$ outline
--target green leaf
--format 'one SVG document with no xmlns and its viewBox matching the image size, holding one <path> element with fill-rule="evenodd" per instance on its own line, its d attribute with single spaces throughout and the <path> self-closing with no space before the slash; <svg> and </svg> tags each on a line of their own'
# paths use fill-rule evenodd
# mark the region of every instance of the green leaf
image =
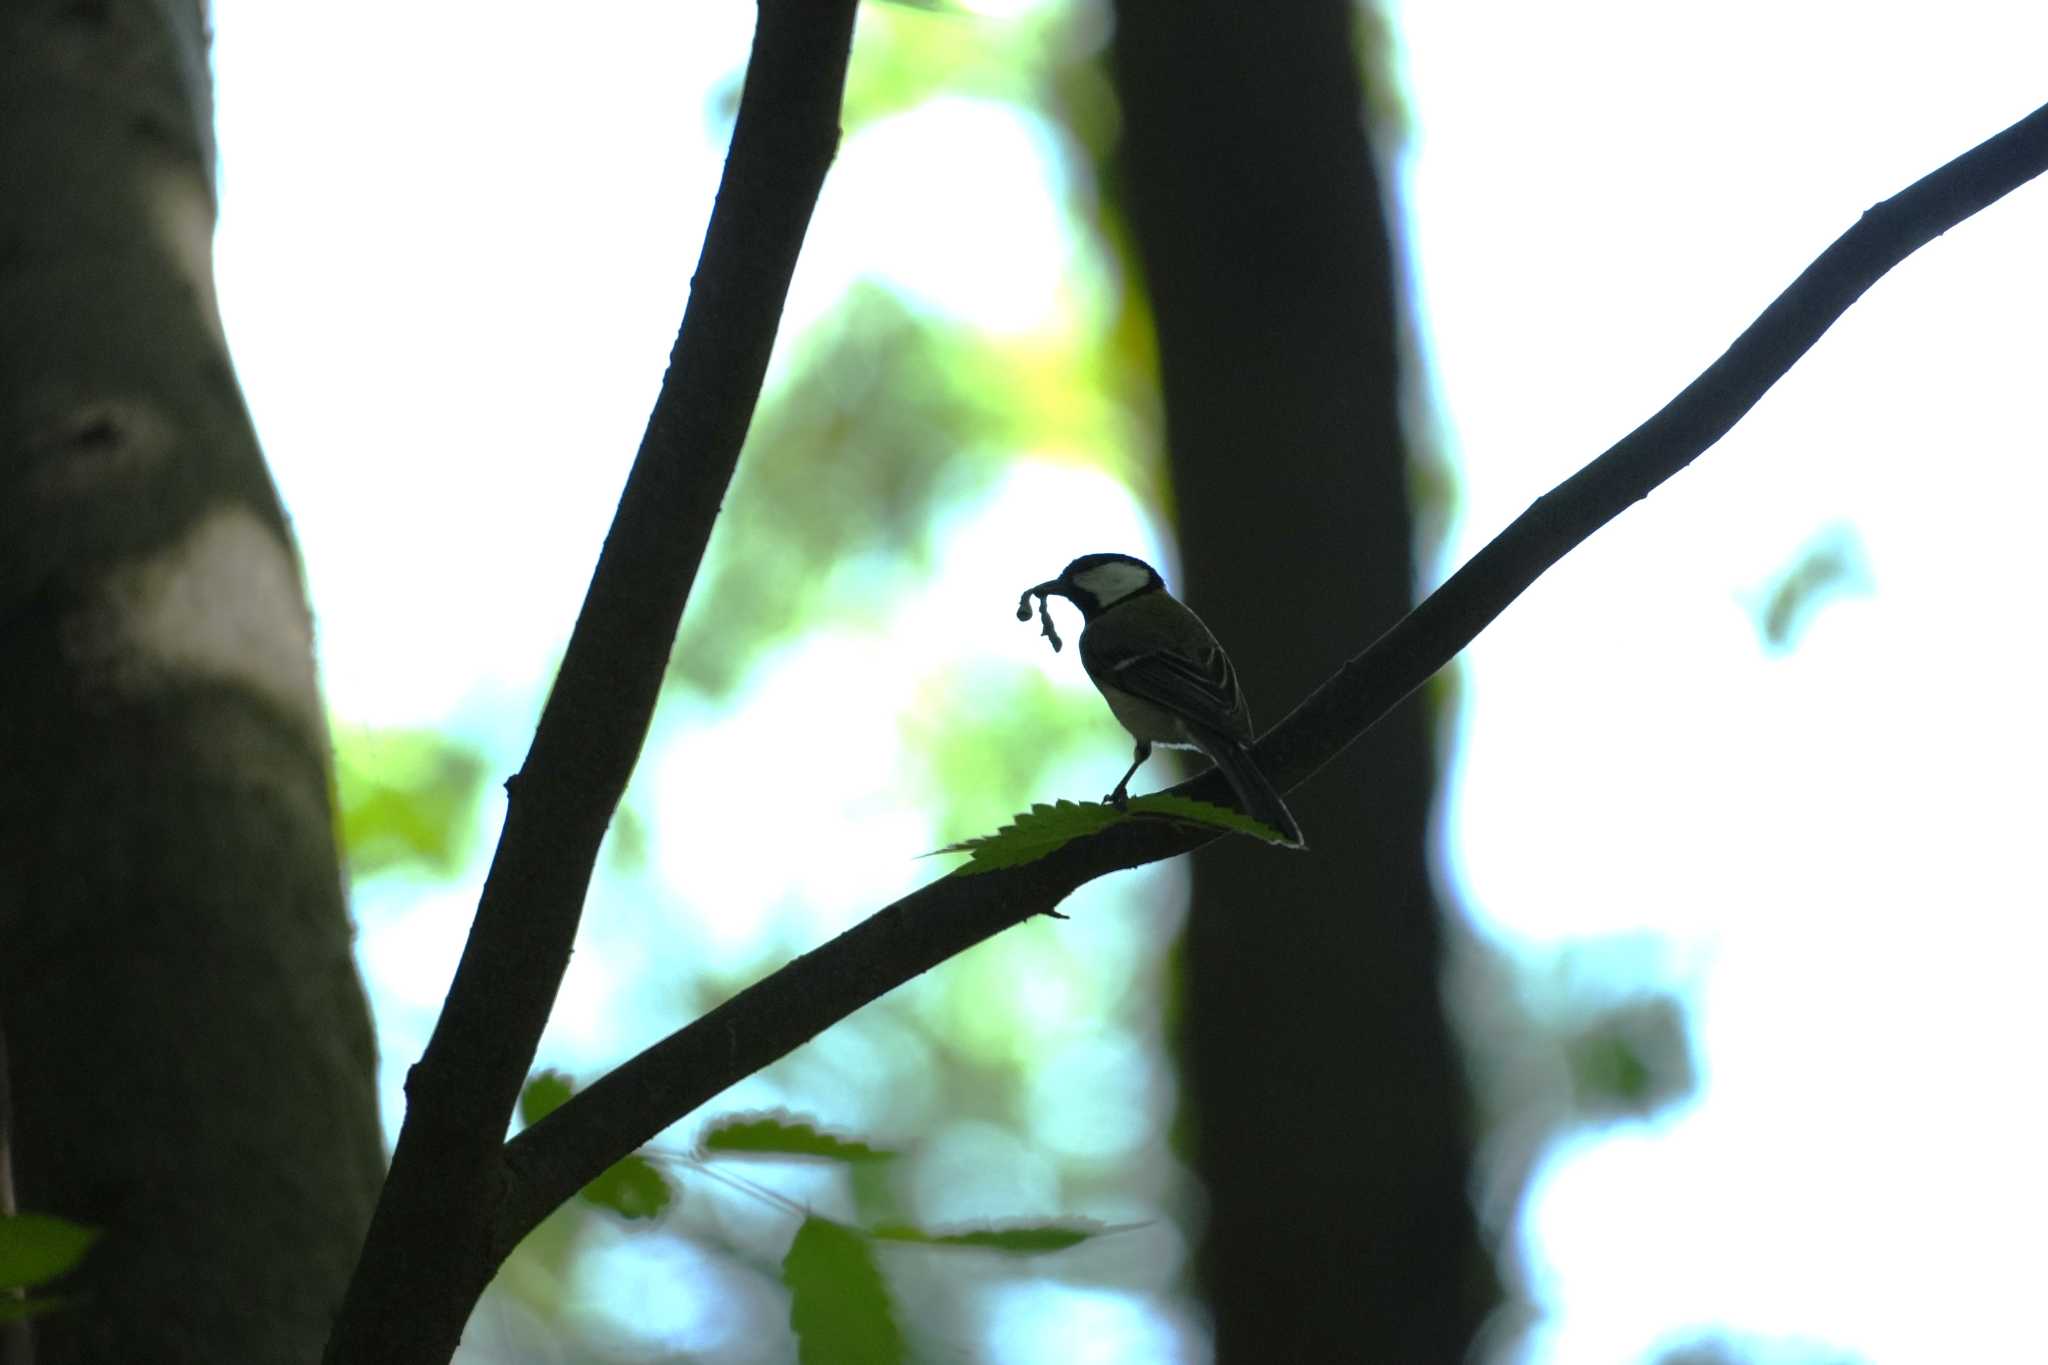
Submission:
<svg viewBox="0 0 2048 1365">
<path fill-rule="evenodd" d="M 971 861 L 955 869 L 955 874 L 973 874 L 1026 864 L 1046 856 L 1072 840 L 1098 832 L 1126 818 L 1161 817 L 1244 834 L 1270 842 L 1279 840 L 1279 833 L 1263 823 L 1233 809 L 1178 796 L 1159 793 L 1132 799 L 1124 813 L 1105 803 L 1078 803 L 1062 799 L 1051 806 L 1040 802 L 994 834 L 975 837 L 935 850 L 934 854 L 965 852 Z"/>
<path fill-rule="evenodd" d="M 1155 814 L 1238 833 L 1243 833 L 1267 842 L 1278 842 L 1281 836 L 1278 830 L 1235 809 L 1164 793 L 1157 793 L 1133 799 L 1128 805 L 1132 813 Z"/>
<path fill-rule="evenodd" d="M 868 1241 L 857 1232 L 825 1219 L 810 1216 L 802 1224 L 782 1264 L 782 1279 L 791 1292 L 790 1321 L 798 1341 L 800 1365 L 896 1365 L 906 1359 L 905 1343 L 895 1319 L 888 1290 Z"/>
<path fill-rule="evenodd" d="M 339 728 L 336 736 L 336 773 L 341 838 L 353 871 L 360 877 L 414 864 L 444 876 L 456 871 L 474 840 L 486 764 L 482 755 L 469 746 L 430 731 Z"/>
<path fill-rule="evenodd" d="M 1038 803 L 993 834 L 967 839 L 934 851 L 938 853 L 968 852 L 971 861 L 955 869 L 956 874 L 973 874 L 1026 864 L 1048 855 L 1071 840 L 1093 834 L 1124 818 L 1115 808 L 1101 803 L 1083 803 L 1061 800 L 1052 805 Z"/>
<path fill-rule="evenodd" d="M 674 1201 L 674 1191 L 660 1173 L 647 1159 L 634 1154 L 614 1164 L 579 1191 L 580 1199 L 632 1221 L 656 1217 Z M 522 1090 L 519 1105 L 522 1122 L 530 1128 L 569 1100 L 574 1092 L 574 1082 L 562 1072 L 550 1069 L 535 1073 Z"/>
<path fill-rule="evenodd" d="M 903 1225 L 883 1225 L 870 1231 L 875 1239 L 923 1245 L 968 1247 L 1031 1255 L 1062 1251 L 1097 1237 L 1131 1230 L 1138 1225 L 1107 1225 L 1086 1218 L 1044 1223 L 1022 1223 L 946 1232 L 934 1232 Z"/>
<path fill-rule="evenodd" d="M 64 1274 L 76 1266 L 99 1235 L 99 1230 L 53 1216 L 38 1214 L 0 1215 L 0 1290 L 40 1284 Z"/>
<path fill-rule="evenodd" d="M 531 1127 L 570 1099 L 574 1091 L 573 1082 L 563 1073 L 552 1069 L 539 1072 L 531 1077 L 522 1091 L 519 1102 L 520 1113 L 523 1125 Z"/>
<path fill-rule="evenodd" d="M 580 1197 L 587 1202 L 630 1220 L 650 1219 L 660 1214 L 673 1202 L 674 1192 L 659 1171 L 644 1158 L 636 1155 L 625 1158 L 608 1169 L 580 1191 Z"/>
<path fill-rule="evenodd" d="M 707 1154 L 738 1154 L 817 1158 L 845 1162 L 860 1162 L 890 1159 L 896 1154 L 855 1139 L 842 1137 L 823 1130 L 809 1120 L 782 1110 L 724 1116 L 712 1121 L 700 1142 L 700 1150 Z"/>
</svg>

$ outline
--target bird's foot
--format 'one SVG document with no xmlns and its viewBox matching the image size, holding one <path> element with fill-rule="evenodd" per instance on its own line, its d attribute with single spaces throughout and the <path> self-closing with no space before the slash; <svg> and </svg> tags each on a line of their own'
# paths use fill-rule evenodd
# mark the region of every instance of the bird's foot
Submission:
<svg viewBox="0 0 2048 1365">
<path fill-rule="evenodd" d="M 1120 785 L 1117 789 L 1103 798 L 1103 803 L 1112 806 L 1120 813 L 1127 811 L 1128 805 L 1128 795 L 1126 786 Z"/>
</svg>

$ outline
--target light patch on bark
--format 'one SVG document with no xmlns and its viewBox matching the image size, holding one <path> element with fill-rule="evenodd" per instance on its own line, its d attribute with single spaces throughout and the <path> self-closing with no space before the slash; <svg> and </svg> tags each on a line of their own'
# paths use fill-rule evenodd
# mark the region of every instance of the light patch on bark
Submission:
<svg viewBox="0 0 2048 1365">
<path fill-rule="evenodd" d="M 184 538 L 146 559 L 118 566 L 106 577 L 93 603 L 75 615 L 65 636 L 72 660 L 86 683 L 133 695 L 191 681 L 225 682 L 248 687 L 302 722 L 309 737 L 325 735 L 313 661 L 311 624 L 293 554 L 276 530 L 245 507 L 228 504 L 205 515 Z"/>
<path fill-rule="evenodd" d="M 202 318 L 224 351 L 227 344 L 218 304 L 213 265 L 214 203 L 204 183 L 191 170 L 166 168 L 144 178 L 144 196 L 148 214 L 169 261 L 191 287 Z"/>
</svg>

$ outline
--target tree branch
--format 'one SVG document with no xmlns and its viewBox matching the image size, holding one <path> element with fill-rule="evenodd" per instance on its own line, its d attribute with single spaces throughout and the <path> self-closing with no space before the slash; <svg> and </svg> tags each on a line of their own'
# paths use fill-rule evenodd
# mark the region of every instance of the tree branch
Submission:
<svg viewBox="0 0 2048 1365">
<path fill-rule="evenodd" d="M 526 762 L 510 783 L 507 819 L 451 991 L 423 1057 L 407 1079 L 408 1112 L 367 1241 L 327 1351 L 328 1362 L 446 1361 L 471 1308 L 502 1258 L 489 1233 L 502 1219 L 502 1138 L 568 961 L 595 857 L 645 738 L 682 613 L 752 416 L 802 239 L 839 138 L 838 120 L 856 6 L 853 0 L 762 0 L 729 158 L 670 365 Z"/>
<path fill-rule="evenodd" d="M 1877 279 L 1921 246 L 2048 168 L 2047 106 L 1874 207 L 1815 260 L 1703 374 L 1647 422 L 1530 507 L 1440 588 L 1308 698 L 1258 745 L 1261 763 L 1284 789 L 1308 778 L 1448 662 L 1537 578 L 1599 528 L 1699 456 L 1725 434 Z M 500 1207 L 495 1244 L 506 1251 L 575 1191 L 670 1124 L 869 1002 L 982 940 L 1056 906 L 1073 890 L 1098 876 L 1191 851 L 1216 836 L 1184 826 L 1131 820 L 1025 866 L 939 880 L 911 894 L 742 992 L 608 1074 L 506 1145 L 510 1186 Z M 1174 790 L 1200 799 L 1227 800 L 1223 781 L 1212 771 Z"/>
</svg>

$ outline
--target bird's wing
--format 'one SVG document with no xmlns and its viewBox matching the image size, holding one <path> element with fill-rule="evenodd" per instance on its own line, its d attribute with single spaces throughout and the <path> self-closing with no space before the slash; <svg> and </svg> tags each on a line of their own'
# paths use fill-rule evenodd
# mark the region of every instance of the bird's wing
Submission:
<svg viewBox="0 0 2048 1365">
<path fill-rule="evenodd" d="M 1132 695 L 1165 708 L 1203 728 L 1240 740 L 1250 738 L 1249 717 L 1232 664 L 1220 646 L 1213 644 L 1195 655 L 1161 652 L 1142 653 L 1101 670 L 1101 679 Z"/>
</svg>

